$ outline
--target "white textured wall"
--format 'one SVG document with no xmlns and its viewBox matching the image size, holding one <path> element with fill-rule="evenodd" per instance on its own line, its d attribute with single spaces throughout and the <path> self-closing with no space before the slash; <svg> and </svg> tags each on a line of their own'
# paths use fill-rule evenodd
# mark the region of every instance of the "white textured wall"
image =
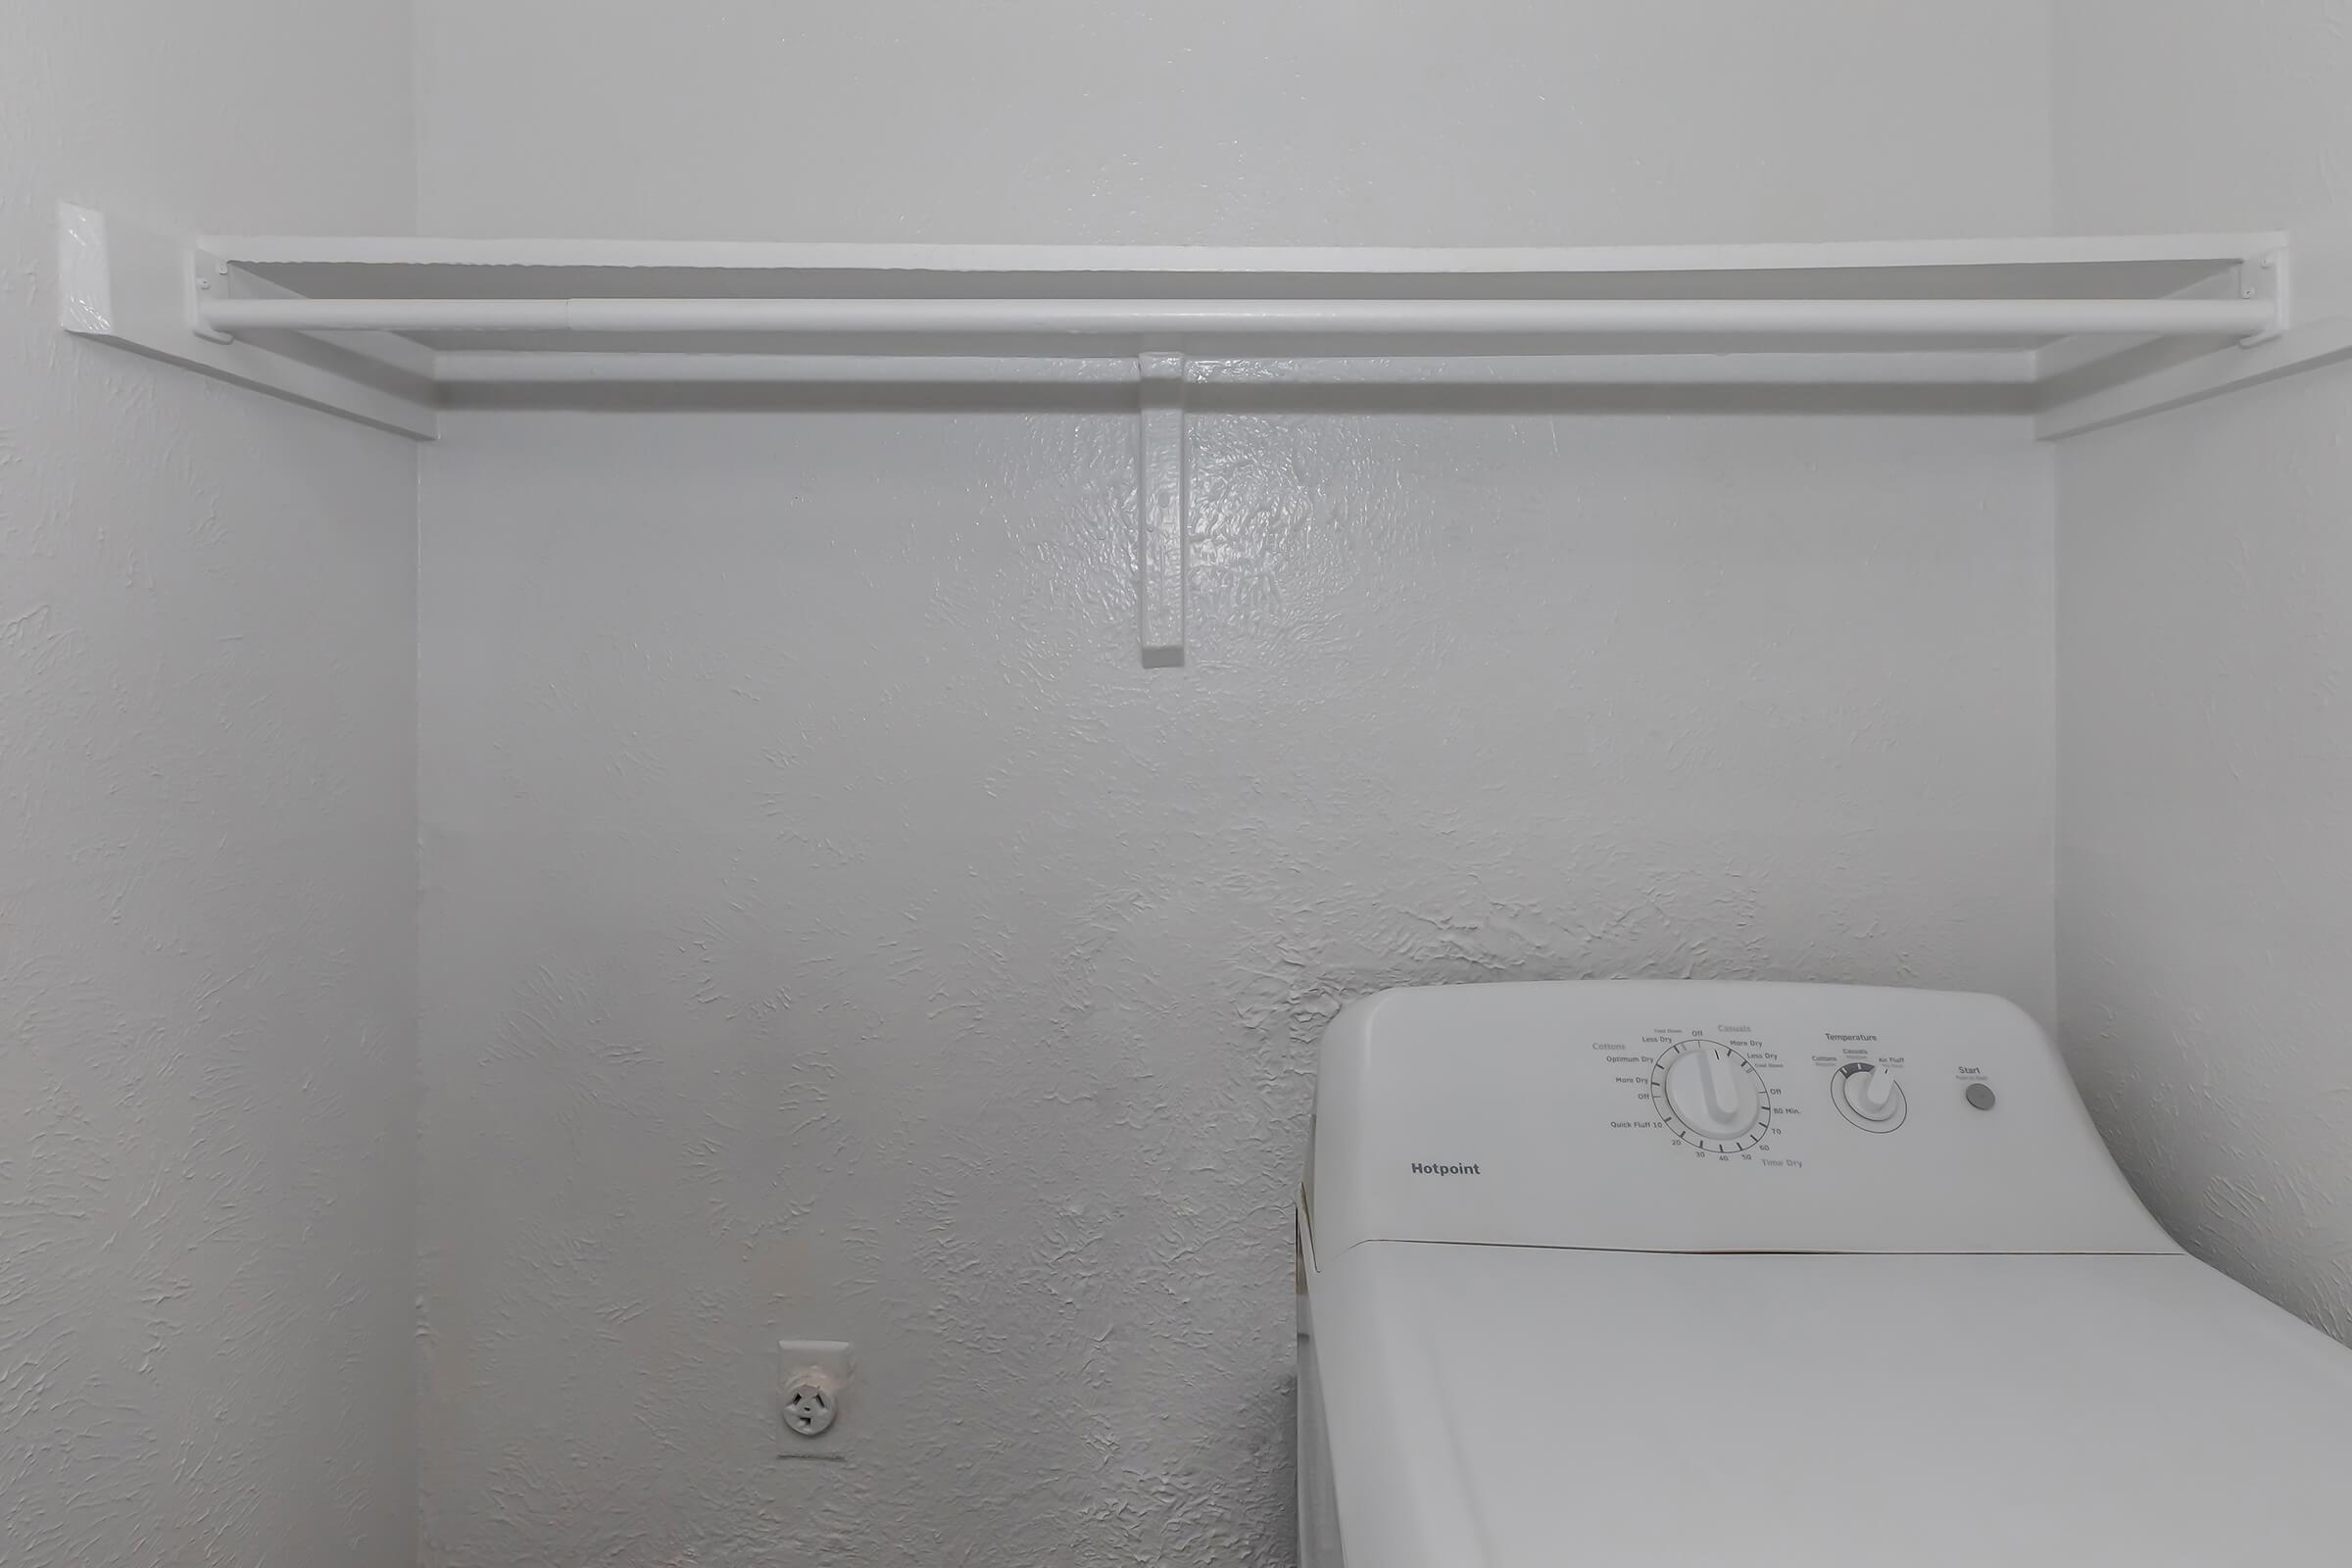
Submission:
<svg viewBox="0 0 2352 1568">
<path fill-rule="evenodd" d="M 52 202 L 63 196 L 167 224 L 404 228 L 412 204 L 407 15 L 399 0 L 218 0 L 205 6 L 14 0 L 0 28 L 0 1563 L 396 1568 L 415 1560 L 412 1390 L 414 1140 L 414 450 L 408 443 L 63 336 L 54 323 Z"/>
<path fill-rule="evenodd" d="M 2352 717 L 2343 699 L 2352 640 L 2352 369 L 2339 368 L 2068 443 L 2060 449 L 2060 986 L 2062 1037 L 2095 1113 L 2136 1187 L 2186 1245 L 2341 1337 L 2352 1338 Z M 2221 7 L 2192 0 L 2061 0 L 2056 72 L 2060 215 L 2073 229 L 2291 227 L 2306 311 L 2352 308 L 2352 5 L 2340 0 L 2273 0 Z"/>
<path fill-rule="evenodd" d="M 467 415 L 424 461 L 422 589 L 423 1559 L 429 1564 L 1284 1563 L 1291 1557 L 1289 1229 L 1316 1030 L 1340 998 L 1399 981 L 1627 972 L 1904 980 L 1999 990 L 2049 1016 L 2052 733 L 2048 457 L 2015 420 L 1597 418 L 1561 409 L 1454 416 L 1224 413 L 1195 421 L 1200 574 L 1190 668 L 1138 668 L 1128 573 L 1133 417 L 1078 411 Z M 426 1 L 419 12 L 424 224 L 474 232 L 842 238 L 1493 242 L 2040 231 L 2049 224 L 2044 6 L 1782 3 L 834 6 Z M 770 1346 L 782 1334 L 850 1336 L 862 1350 L 844 1466 L 777 1462 Z"/>
<path fill-rule="evenodd" d="M 476 416 L 426 457 L 423 506 L 424 1560 L 435 1564 L 1288 1561 L 1289 1196 L 1299 1172 L 1314 1035 L 1342 998 L 1399 982 L 1632 973 L 1818 978 L 1990 988 L 2048 1014 L 2051 749 L 2047 458 L 2012 420 L 1218 416 L 1195 422 L 1201 566 L 1191 669 L 1138 668 L 1126 565 L 1133 419 L 1104 415 Z M 848 1466 L 775 1463 L 770 1343 L 781 1333 L 852 1336 L 863 1353 Z"/>
</svg>

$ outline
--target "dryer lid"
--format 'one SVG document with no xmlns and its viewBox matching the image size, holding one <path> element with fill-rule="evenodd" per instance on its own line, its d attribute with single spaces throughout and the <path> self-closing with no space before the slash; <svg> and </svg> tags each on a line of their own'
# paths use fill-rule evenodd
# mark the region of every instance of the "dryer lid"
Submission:
<svg viewBox="0 0 2352 1568">
<path fill-rule="evenodd" d="M 1349 1568 L 1550 1568 L 1581 1561 L 1634 1564 L 1984 1565 L 2113 1563 L 2154 1568 L 2341 1560 L 2345 1530 L 2339 1498 L 2352 1455 L 2352 1352 L 2186 1256 L 1687 1255 L 1370 1243 L 1312 1276 L 1313 1331 Z"/>
</svg>

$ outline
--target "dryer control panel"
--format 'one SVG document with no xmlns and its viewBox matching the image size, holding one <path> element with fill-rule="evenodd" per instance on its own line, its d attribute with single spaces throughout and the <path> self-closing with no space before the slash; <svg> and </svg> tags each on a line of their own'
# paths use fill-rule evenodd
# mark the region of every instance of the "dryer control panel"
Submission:
<svg viewBox="0 0 2352 1568">
<path fill-rule="evenodd" d="M 1323 1037 L 1307 1204 L 1319 1255 L 1373 1239 L 1673 1251 L 2177 1252 L 2120 1177 L 2054 1050 L 2032 1019 L 2005 1000 L 1982 995 L 1832 985 L 1625 981 L 1476 985 L 1390 991 L 1345 1007 Z"/>
</svg>

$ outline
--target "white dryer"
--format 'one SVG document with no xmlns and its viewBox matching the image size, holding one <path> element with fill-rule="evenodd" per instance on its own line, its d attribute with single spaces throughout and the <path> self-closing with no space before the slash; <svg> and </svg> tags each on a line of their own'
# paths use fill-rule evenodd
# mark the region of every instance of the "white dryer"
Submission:
<svg viewBox="0 0 2352 1568">
<path fill-rule="evenodd" d="M 1300 1536 L 1305 1568 L 1561 1568 L 1565 1565 L 2197 1565 L 2352 1563 L 2352 1352 L 2180 1250 L 2139 1204 L 2109 1158 L 2053 1049 L 2024 1012 L 1989 996 L 1833 986 L 1617 982 L 1486 985 L 1392 991 L 1346 1007 L 1323 1040 L 1308 1177 L 1298 1200 Z"/>
</svg>

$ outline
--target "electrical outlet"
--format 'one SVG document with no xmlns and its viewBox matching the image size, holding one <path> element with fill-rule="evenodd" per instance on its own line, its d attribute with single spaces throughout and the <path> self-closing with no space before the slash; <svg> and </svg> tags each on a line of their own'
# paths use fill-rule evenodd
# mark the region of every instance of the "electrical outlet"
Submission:
<svg viewBox="0 0 2352 1568">
<path fill-rule="evenodd" d="M 843 1397 L 854 1372 L 853 1346 L 844 1342 L 817 1341 L 779 1343 L 777 1399 L 783 1435 L 782 1457 L 841 1457 L 837 1425 L 843 1416 Z"/>
<path fill-rule="evenodd" d="M 825 1374 L 811 1371 L 802 1373 L 791 1385 L 784 1397 L 782 1416 L 786 1428 L 797 1436 L 811 1439 L 821 1436 L 830 1429 L 837 1415 L 839 1391 Z"/>
</svg>

